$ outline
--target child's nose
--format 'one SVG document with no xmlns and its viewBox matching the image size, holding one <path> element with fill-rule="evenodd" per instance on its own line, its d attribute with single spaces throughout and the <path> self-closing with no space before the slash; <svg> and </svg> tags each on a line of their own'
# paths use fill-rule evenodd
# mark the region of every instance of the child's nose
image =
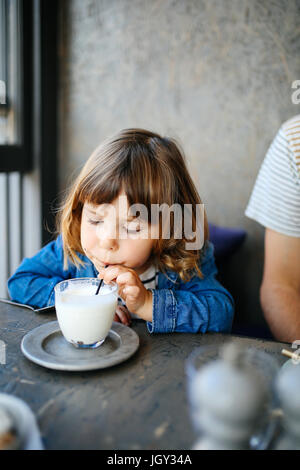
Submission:
<svg viewBox="0 0 300 470">
<path fill-rule="evenodd" d="M 118 244 L 118 242 L 116 238 L 115 237 L 105 236 L 100 238 L 99 239 L 99 243 L 101 248 L 108 250 L 114 250 L 117 248 Z"/>
<path fill-rule="evenodd" d="M 100 247 L 107 250 L 114 249 L 116 249 L 118 245 L 118 228 L 112 224 L 104 224 L 106 225 L 100 227 L 101 229 L 97 234 L 99 241 Z"/>
<path fill-rule="evenodd" d="M 117 248 L 117 247 L 116 243 L 113 243 L 113 241 L 107 241 L 101 245 L 101 248 L 103 248 L 107 250 L 111 250 L 115 251 Z"/>
</svg>

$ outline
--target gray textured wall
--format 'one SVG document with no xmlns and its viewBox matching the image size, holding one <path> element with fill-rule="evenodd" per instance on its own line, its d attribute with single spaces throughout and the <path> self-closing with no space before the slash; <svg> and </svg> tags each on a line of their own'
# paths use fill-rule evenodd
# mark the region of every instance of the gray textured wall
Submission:
<svg viewBox="0 0 300 470">
<path fill-rule="evenodd" d="M 194 179 L 205 204 L 210 222 L 228 226 L 243 226 L 249 233 L 248 239 L 243 249 L 232 260 L 227 272 L 228 284 L 237 298 L 237 318 L 263 323 L 258 300 L 258 290 L 262 272 L 263 246 L 263 229 L 244 216 L 244 211 L 260 165 L 267 149 L 281 123 L 299 112 L 299 106 L 291 103 L 291 83 L 300 77 L 300 36 L 299 32 L 300 0 L 65 0 L 61 3 L 60 74 L 60 188 L 63 190 L 95 147 L 104 138 L 125 127 L 143 127 L 176 137 L 185 150 Z"/>
</svg>

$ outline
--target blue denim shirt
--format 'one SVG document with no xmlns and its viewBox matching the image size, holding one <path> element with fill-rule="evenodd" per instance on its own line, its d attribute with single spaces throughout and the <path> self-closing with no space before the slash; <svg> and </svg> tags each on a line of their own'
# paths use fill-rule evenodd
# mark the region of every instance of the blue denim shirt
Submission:
<svg viewBox="0 0 300 470">
<path fill-rule="evenodd" d="M 148 332 L 153 333 L 182 332 L 203 333 L 208 331 L 221 332 L 230 332 L 234 313 L 234 303 L 232 297 L 216 278 L 217 271 L 214 259 L 214 248 L 211 242 L 206 242 L 201 262 L 201 270 L 204 276 L 202 279 L 195 274 L 188 282 L 184 283 L 176 272 L 168 270 L 167 277 L 162 273 L 158 273 L 158 285 L 156 289 L 150 289 L 153 294 L 153 322 L 147 322 Z M 75 264 L 70 264 L 67 270 L 63 270 L 63 248 L 61 234 L 55 239 L 42 248 L 37 254 L 30 258 L 25 258 L 14 274 L 8 279 L 8 291 L 12 300 L 38 308 L 54 305 L 54 288 L 56 284 L 65 279 L 84 277 L 97 277 L 98 273 L 91 261 L 85 256 L 78 252 L 78 256 L 86 263 L 84 267 L 76 268 Z"/>
</svg>

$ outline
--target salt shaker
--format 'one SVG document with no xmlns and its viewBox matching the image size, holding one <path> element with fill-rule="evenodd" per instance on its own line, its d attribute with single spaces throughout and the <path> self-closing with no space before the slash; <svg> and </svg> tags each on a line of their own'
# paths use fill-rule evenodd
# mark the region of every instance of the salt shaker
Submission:
<svg viewBox="0 0 300 470">
<path fill-rule="evenodd" d="M 0 404 L 0 450 L 15 450 L 20 448 L 20 441 L 13 418 L 7 409 Z"/>
<path fill-rule="evenodd" d="M 250 439 L 259 423 L 260 417 L 263 413 L 267 398 L 267 391 L 265 385 L 253 367 L 243 363 L 243 349 L 235 343 L 227 343 L 223 348 L 219 359 L 202 367 L 197 374 L 195 386 L 199 407 L 199 413 L 198 418 L 201 424 L 202 436 L 193 448 L 199 450 L 219 450 L 250 449 Z"/>
<path fill-rule="evenodd" d="M 36 419 L 33 413 L 27 404 L 19 398 L 9 394 L 0 393 L 0 449 L 39 450 L 43 450 L 43 445 Z"/>
</svg>

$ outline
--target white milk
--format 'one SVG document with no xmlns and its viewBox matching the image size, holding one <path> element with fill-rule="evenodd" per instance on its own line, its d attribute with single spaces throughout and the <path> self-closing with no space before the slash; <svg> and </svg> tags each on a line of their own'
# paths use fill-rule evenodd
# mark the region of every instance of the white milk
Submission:
<svg viewBox="0 0 300 470">
<path fill-rule="evenodd" d="M 98 286 L 93 285 L 84 285 L 81 287 L 70 285 L 67 290 L 60 292 L 56 297 L 55 304 L 58 322 L 64 336 L 69 342 L 90 345 L 105 339 L 111 327 L 118 302 L 117 291 L 111 293 L 109 286 L 103 285 L 100 290 L 99 294 L 95 295 Z"/>
</svg>

